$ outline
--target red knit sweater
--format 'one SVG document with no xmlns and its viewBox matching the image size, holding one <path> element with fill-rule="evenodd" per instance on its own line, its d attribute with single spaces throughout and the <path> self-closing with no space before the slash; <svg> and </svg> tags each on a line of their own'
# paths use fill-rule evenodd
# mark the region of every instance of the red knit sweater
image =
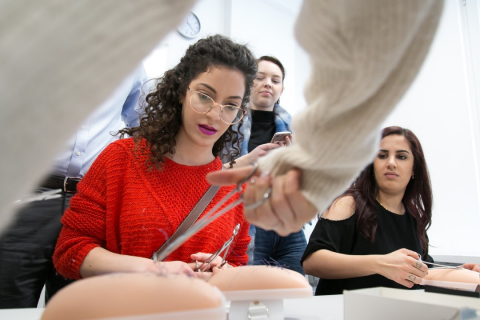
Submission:
<svg viewBox="0 0 480 320">
<path fill-rule="evenodd" d="M 72 199 L 62 219 L 63 227 L 58 240 L 53 259 L 57 271 L 67 278 L 80 279 L 79 269 L 86 255 L 94 248 L 99 246 L 115 253 L 149 258 L 174 232 L 209 187 L 205 177 L 208 172 L 220 170 L 222 165 L 219 158 L 208 164 L 200 166 L 187 166 L 178 164 L 171 160 L 165 158 L 165 166 L 162 170 L 153 169 L 149 171 L 145 163 L 149 153 L 142 148 L 136 148 L 132 138 L 119 140 L 111 144 L 100 154 L 78 186 L 78 192 Z M 167 260 L 191 262 L 190 254 L 199 252 L 212 253 L 219 249 L 231 236 L 236 223 L 240 223 L 241 227 L 226 259 L 232 266 L 245 265 L 248 260 L 246 252 L 250 238 L 248 234 L 249 224 L 244 220 L 242 204 L 225 214 L 210 224 L 170 255 Z M 233 187 L 221 187 L 201 217 L 228 193 Z"/>
</svg>

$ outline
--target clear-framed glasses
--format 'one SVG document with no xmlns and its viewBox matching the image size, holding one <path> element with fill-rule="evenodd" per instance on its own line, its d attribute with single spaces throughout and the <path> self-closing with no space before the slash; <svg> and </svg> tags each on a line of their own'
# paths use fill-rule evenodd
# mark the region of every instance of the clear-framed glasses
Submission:
<svg viewBox="0 0 480 320">
<path fill-rule="evenodd" d="M 193 110 L 198 113 L 202 114 L 206 114 L 209 112 L 217 105 L 220 107 L 220 118 L 224 123 L 231 124 L 235 124 L 239 122 L 244 116 L 244 112 L 241 107 L 233 104 L 222 105 L 215 102 L 212 98 L 207 95 L 197 91 L 194 91 L 189 88 L 187 89 L 191 92 L 190 99 L 190 105 Z"/>
</svg>

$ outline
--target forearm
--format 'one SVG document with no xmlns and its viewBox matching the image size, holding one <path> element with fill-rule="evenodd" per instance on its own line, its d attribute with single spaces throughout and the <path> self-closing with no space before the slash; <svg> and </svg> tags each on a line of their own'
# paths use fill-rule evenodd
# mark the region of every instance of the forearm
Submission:
<svg viewBox="0 0 480 320">
<path fill-rule="evenodd" d="M 108 98 L 115 88 L 170 30 L 175 28 L 194 4 L 195 0 L 165 1 L 104 2 L 100 7 L 95 0 L 76 2 L 74 10 L 69 2 L 51 0 L 42 2 L 33 1 L 26 7 L 19 1 L 0 1 L 0 12 L 15 19 L 1 25 L 3 34 L 13 34 L 17 36 L 2 37 L 2 53 L 8 50 L 8 54 L 2 55 L 0 96 L 1 101 L 0 126 L 11 134 L 9 139 L 2 139 L 0 143 L 2 152 L 0 171 L 0 232 L 14 215 L 14 200 L 19 199 L 32 190 L 52 168 L 52 157 L 63 148 L 66 140 L 97 106 Z M 123 46 L 117 50 L 110 50 L 112 41 L 122 39 Z M 33 88 L 43 96 L 38 100 L 38 94 L 24 95 L 25 87 Z M 139 30 L 143 30 L 144 37 L 136 36 Z M 104 63 L 115 59 L 119 64 Z M 102 59 L 89 59 L 100 54 Z M 31 153 L 36 155 L 34 161 L 29 157 Z M 31 13 L 35 13 L 35 19 L 30 19 Z M 29 144 L 29 148 L 18 147 Z M 103 41 L 97 41 L 100 34 Z M 96 17 L 109 17 L 102 20 Z M 83 48 L 78 50 L 80 42 Z"/>
<path fill-rule="evenodd" d="M 236 159 L 235 158 L 235 163 L 233 163 L 232 167 L 235 168 L 237 168 L 245 166 L 251 164 L 252 160 L 252 157 L 250 153 L 249 153 L 245 155 Z M 225 163 L 227 164 L 223 164 L 228 168 L 230 168 L 230 163 Z"/>
<path fill-rule="evenodd" d="M 377 265 L 378 255 L 347 255 L 338 253 L 323 249 L 312 254 L 303 262 L 303 266 L 305 273 L 321 278 L 328 279 L 341 279 L 359 277 L 371 275 L 377 273 Z"/>
<path fill-rule="evenodd" d="M 290 148 L 281 149 L 260 159 L 260 169 L 275 175 L 283 174 L 295 167 L 303 170 L 301 190 L 320 212 L 324 210 L 335 196 L 342 193 L 365 166 L 372 161 L 379 139 L 379 127 L 412 83 L 427 53 L 435 32 L 442 9 L 442 1 L 355 1 L 347 3 L 340 1 L 333 2 L 314 0 L 306 0 L 297 21 L 297 39 L 311 57 L 312 65 L 312 74 L 305 91 L 308 108 L 294 117 L 293 128 L 296 134 L 296 144 Z"/>
<path fill-rule="evenodd" d="M 80 267 L 80 274 L 82 278 L 104 274 L 118 272 L 156 272 L 156 269 L 153 260 L 146 258 L 117 254 L 100 247 L 98 247 L 91 250 L 84 259 Z"/>
</svg>

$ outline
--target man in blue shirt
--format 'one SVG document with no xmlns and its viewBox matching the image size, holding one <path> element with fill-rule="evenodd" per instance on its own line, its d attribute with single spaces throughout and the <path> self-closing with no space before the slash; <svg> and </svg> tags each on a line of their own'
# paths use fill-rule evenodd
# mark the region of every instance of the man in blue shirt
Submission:
<svg viewBox="0 0 480 320">
<path fill-rule="evenodd" d="M 70 198 L 76 193 L 76 185 L 85 174 L 99 153 L 111 142 L 117 138 L 111 134 L 126 126 L 138 126 L 138 99 L 141 93 L 141 88 L 146 79 L 143 63 L 137 70 L 123 81 L 110 98 L 101 105 L 81 126 L 68 142 L 63 152 L 57 158 L 51 175 L 46 178 L 37 188 L 37 193 L 58 189 L 62 189 L 61 197 L 53 199 L 32 202 L 18 211 L 12 224 L 0 238 L 0 308 L 35 308 L 47 278 L 46 292 L 47 300 L 64 283 L 57 283 L 63 279 L 56 276 L 52 261 L 52 257 L 58 235 L 62 226 L 60 220 L 69 203 Z"/>
</svg>

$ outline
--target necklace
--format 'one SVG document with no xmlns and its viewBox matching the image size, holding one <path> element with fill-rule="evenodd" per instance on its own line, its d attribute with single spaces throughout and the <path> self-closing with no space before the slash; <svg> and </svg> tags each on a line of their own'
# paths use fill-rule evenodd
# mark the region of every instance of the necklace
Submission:
<svg viewBox="0 0 480 320">
<path fill-rule="evenodd" d="M 402 210 L 404 212 L 397 213 L 393 211 L 388 209 L 377 199 L 375 200 L 386 210 L 395 214 L 400 215 L 404 215 L 405 212 Z"/>
</svg>

